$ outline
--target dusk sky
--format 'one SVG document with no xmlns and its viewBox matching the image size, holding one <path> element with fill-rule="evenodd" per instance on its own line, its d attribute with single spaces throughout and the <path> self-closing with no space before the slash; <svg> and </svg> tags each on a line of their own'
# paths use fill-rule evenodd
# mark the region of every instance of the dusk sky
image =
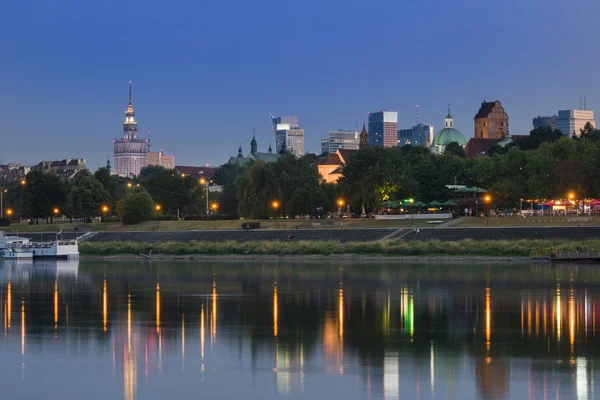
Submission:
<svg viewBox="0 0 600 400">
<path fill-rule="evenodd" d="M 369 111 L 385 109 L 399 112 L 399 128 L 407 128 L 415 124 L 415 104 L 420 104 L 420 122 L 434 124 L 436 132 L 441 128 L 450 102 L 456 126 L 468 138 L 473 136 L 473 119 L 482 100 L 500 100 L 510 117 L 510 132 L 516 135 L 530 132 L 533 116 L 554 114 L 559 109 L 576 108 L 586 90 L 588 108 L 600 112 L 599 47 L 600 0 L 512 0 L 496 1 L 466 0 L 326 1 L 139 1 L 5 0 L 0 15 L 0 129 L 2 162 L 32 163 L 63 158 L 86 158 L 91 171 L 112 159 L 112 140 L 120 136 L 127 102 L 128 80 L 133 80 L 133 103 L 142 136 L 150 129 L 153 150 L 163 148 L 175 156 L 177 165 L 220 165 L 236 154 L 240 141 L 246 154 L 255 127 L 260 151 L 265 151 L 273 139 L 268 112 L 278 115 L 297 115 L 304 130 L 306 151 L 320 153 L 320 141 L 330 129 L 353 129 L 357 118 L 361 126 Z"/>
</svg>

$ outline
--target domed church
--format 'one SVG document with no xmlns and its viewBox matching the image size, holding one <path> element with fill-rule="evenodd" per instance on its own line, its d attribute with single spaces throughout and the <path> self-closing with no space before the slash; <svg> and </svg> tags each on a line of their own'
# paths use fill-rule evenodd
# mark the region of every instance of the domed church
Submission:
<svg viewBox="0 0 600 400">
<path fill-rule="evenodd" d="M 448 107 L 448 114 L 445 120 L 445 127 L 441 130 L 438 133 L 435 137 L 432 144 L 431 149 L 432 152 L 438 154 L 442 154 L 448 144 L 452 142 L 456 142 L 464 148 L 466 146 L 467 142 L 463 134 L 458 130 L 454 128 L 453 119 L 450 112 L 450 107 Z"/>
</svg>

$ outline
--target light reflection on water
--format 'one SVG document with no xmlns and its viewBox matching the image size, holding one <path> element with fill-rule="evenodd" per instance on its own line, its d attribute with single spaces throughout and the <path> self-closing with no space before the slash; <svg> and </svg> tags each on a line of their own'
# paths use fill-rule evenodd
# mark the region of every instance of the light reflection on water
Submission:
<svg viewBox="0 0 600 400">
<path fill-rule="evenodd" d="M 17 394 L 16 398 L 85 398 L 162 399 L 166 397 L 249 398 L 266 399 L 283 397 L 368 399 L 410 399 L 594 398 L 599 376 L 594 369 L 600 350 L 596 324 L 600 313 L 600 272 L 596 266 L 505 265 L 405 265 L 252 263 L 131 263 L 63 262 L 26 263 L 6 262 L 0 267 L 0 310 L 3 323 L 0 365 L 0 382 L 6 393 Z"/>
</svg>

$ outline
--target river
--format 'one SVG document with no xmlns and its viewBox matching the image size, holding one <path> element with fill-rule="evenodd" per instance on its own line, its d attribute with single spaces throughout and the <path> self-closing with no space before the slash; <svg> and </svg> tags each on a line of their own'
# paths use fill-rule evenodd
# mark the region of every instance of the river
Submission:
<svg viewBox="0 0 600 400">
<path fill-rule="evenodd" d="M 599 376 L 595 367 L 600 355 L 600 270 L 594 265 L 500 264 L 453 265 L 411 264 L 245 262 L 107 262 L 98 261 L 25 263 L 5 261 L 0 268 L 0 386 L 10 399 L 188 399 L 265 399 L 288 398 L 327 399 L 594 399 Z"/>
</svg>

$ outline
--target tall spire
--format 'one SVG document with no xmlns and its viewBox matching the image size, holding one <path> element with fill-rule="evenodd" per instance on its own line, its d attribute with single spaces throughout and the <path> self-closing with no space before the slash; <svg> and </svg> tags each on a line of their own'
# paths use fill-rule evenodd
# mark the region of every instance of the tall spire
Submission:
<svg viewBox="0 0 600 400">
<path fill-rule="evenodd" d="M 367 131 L 365 122 L 363 120 L 363 126 L 360 135 L 359 149 L 361 150 L 369 147 L 368 136 L 368 131 Z"/>
<path fill-rule="evenodd" d="M 450 104 L 448 104 L 448 113 L 446 118 L 445 119 L 445 128 L 453 128 L 453 118 L 450 111 Z"/>
<path fill-rule="evenodd" d="M 240 147 L 239 145 L 238 153 L 237 157 L 241 158 L 243 157 L 242 148 L 241 141 L 240 143 Z"/>
<path fill-rule="evenodd" d="M 255 130 L 253 127 L 253 137 L 251 141 L 251 153 L 256 156 L 257 152 L 257 142 L 255 136 Z"/>
<path fill-rule="evenodd" d="M 132 82 L 130 79 L 129 84 L 129 103 L 131 106 L 132 102 Z"/>
</svg>

